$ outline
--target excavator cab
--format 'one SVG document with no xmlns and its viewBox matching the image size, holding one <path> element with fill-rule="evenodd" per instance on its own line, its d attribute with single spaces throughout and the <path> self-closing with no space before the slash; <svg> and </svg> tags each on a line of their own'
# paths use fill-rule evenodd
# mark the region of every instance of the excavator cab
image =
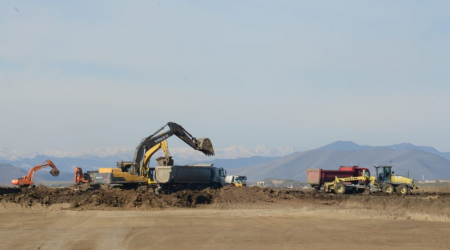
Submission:
<svg viewBox="0 0 450 250">
<path fill-rule="evenodd" d="M 118 169 L 119 167 L 122 171 L 123 172 L 132 172 L 132 166 L 135 165 L 131 162 L 127 161 L 119 161 L 121 162 L 116 162 L 117 166 Z"/>
</svg>

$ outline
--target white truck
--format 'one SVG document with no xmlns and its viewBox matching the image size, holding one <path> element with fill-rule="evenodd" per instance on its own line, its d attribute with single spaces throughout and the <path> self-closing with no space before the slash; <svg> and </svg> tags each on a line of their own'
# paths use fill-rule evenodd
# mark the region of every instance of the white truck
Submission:
<svg viewBox="0 0 450 250">
<path fill-rule="evenodd" d="M 246 176 L 236 175 L 227 175 L 225 179 L 225 181 L 228 185 L 241 186 L 247 186 L 247 178 Z"/>
</svg>

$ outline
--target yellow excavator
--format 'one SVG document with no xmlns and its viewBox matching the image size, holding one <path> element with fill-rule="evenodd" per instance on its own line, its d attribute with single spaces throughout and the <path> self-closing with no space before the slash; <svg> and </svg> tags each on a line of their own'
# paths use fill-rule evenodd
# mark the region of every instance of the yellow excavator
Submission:
<svg viewBox="0 0 450 250">
<path fill-rule="evenodd" d="M 371 187 L 376 190 L 391 194 L 395 192 L 402 195 L 408 194 L 412 189 L 418 189 L 418 187 L 414 185 L 414 180 L 411 178 L 400 176 L 396 176 L 392 170 L 392 166 L 374 166 L 376 170 L 376 176 L 370 176 L 370 172 L 363 171 L 362 175 L 353 177 L 339 178 L 336 176 L 334 181 L 325 183 L 324 186 L 324 192 L 331 192 L 333 191 L 338 194 L 343 194 L 352 190 L 358 193 L 362 193 L 366 191 L 369 191 Z"/>
<path fill-rule="evenodd" d="M 214 155 L 214 150 L 210 139 L 206 138 L 197 139 L 190 134 L 181 126 L 175 123 L 169 122 L 164 126 L 153 134 L 143 139 L 140 144 L 136 148 L 133 161 L 125 161 L 117 162 L 117 168 L 100 168 L 99 171 L 90 171 L 91 183 L 93 185 L 110 185 L 119 184 L 125 187 L 131 188 L 135 188 L 139 186 L 155 188 L 156 186 L 155 182 L 153 178 L 154 168 L 151 168 L 149 164 L 152 156 L 160 149 L 164 151 L 165 157 L 161 157 L 157 159 L 160 164 L 167 166 L 173 165 L 173 160 L 169 153 L 166 139 L 174 135 L 178 137 L 194 149 L 203 152 L 205 155 L 210 156 Z M 160 133 L 166 126 L 170 129 L 166 132 Z"/>
</svg>

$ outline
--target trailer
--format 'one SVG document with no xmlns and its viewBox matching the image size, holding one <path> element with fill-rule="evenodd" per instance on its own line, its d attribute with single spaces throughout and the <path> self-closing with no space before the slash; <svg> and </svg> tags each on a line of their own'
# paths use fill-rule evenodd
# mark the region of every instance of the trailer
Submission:
<svg viewBox="0 0 450 250">
<path fill-rule="evenodd" d="M 217 189 L 226 185 L 225 180 L 226 174 L 226 170 L 222 168 L 213 167 L 213 164 L 195 164 L 197 165 L 175 166 L 156 166 L 155 168 L 154 179 L 157 184 L 160 191 L 168 193 L 172 191 L 189 190 L 198 190 L 206 188 L 212 188 Z"/>
<path fill-rule="evenodd" d="M 342 166 L 337 170 L 310 169 L 307 169 L 307 183 L 317 190 L 319 190 L 324 187 L 326 183 L 334 182 L 336 178 L 345 178 L 362 176 L 364 172 L 367 176 L 370 176 L 370 171 L 366 168 L 361 168 L 357 166 Z M 347 181 L 347 189 L 353 189 L 356 191 L 360 189 L 359 186 L 360 186 L 357 180 L 352 181 Z"/>
</svg>

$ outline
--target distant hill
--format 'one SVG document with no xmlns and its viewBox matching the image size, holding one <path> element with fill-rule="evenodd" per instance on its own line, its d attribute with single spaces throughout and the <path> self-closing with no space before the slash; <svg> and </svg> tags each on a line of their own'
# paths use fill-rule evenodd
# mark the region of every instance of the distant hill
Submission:
<svg viewBox="0 0 450 250">
<path fill-rule="evenodd" d="M 410 143 L 404 143 L 386 146 L 376 146 L 360 145 L 356 143 L 349 141 L 338 141 L 322 147 L 315 150 L 328 150 L 351 151 L 358 151 L 369 150 L 377 148 L 383 148 L 395 150 L 415 150 L 429 153 L 441 156 L 449 160 L 450 160 L 450 153 L 446 152 L 441 152 L 436 149 L 432 147 L 424 146 L 417 146 Z"/>
<path fill-rule="evenodd" d="M 0 164 L 0 183 L 10 185 L 12 180 L 15 179 L 19 178 L 28 174 L 28 171 L 25 170 L 15 166 L 8 164 Z M 33 178 L 36 183 L 38 183 L 44 180 L 36 175 L 35 176 L 34 178 Z"/>
<path fill-rule="evenodd" d="M 393 169 L 397 174 L 406 175 L 407 171 L 410 171 L 410 176 L 416 179 L 421 179 L 422 175 L 427 179 L 450 178 L 450 161 L 438 155 L 416 150 L 395 150 L 387 148 L 376 148 L 360 150 L 347 150 L 325 149 L 321 148 L 316 150 L 292 154 L 281 158 L 269 163 L 235 169 L 229 172 L 246 175 L 250 181 L 255 181 L 262 180 L 266 178 L 291 179 L 302 181 L 306 180 L 306 169 L 310 168 L 337 169 L 341 166 L 352 166 L 356 165 L 374 170 L 373 165 L 394 165 Z"/>
<path fill-rule="evenodd" d="M 129 161 L 133 159 L 134 149 L 120 147 L 118 148 L 99 148 L 91 151 L 77 152 L 43 151 L 26 154 L 21 154 L 18 152 L 5 148 L 0 150 L 0 163 L 7 163 L 26 169 L 50 158 L 63 173 L 65 171 L 72 172 L 76 166 L 81 167 L 85 170 L 94 170 L 103 167 L 116 167 L 116 162 L 122 160 Z M 251 147 L 236 146 L 232 146 L 225 148 L 215 148 L 216 156 L 212 157 L 207 157 L 202 153 L 191 148 L 168 148 L 176 163 L 181 165 L 192 164 L 198 162 L 213 162 L 220 165 L 222 160 L 245 158 L 242 164 L 237 163 L 237 161 L 231 161 L 233 165 L 252 164 L 260 164 L 266 159 L 287 155 L 300 150 L 290 147 L 279 147 L 274 149 L 270 149 L 264 146 Z M 159 150 L 150 162 L 152 166 L 156 165 L 156 158 L 164 154 Z M 262 157 L 260 158 L 252 158 L 252 157 Z"/>
<path fill-rule="evenodd" d="M 255 156 L 253 157 L 248 157 L 233 159 L 216 159 L 211 161 L 207 161 L 197 162 L 199 163 L 210 164 L 214 164 L 215 167 L 221 167 L 227 169 L 227 170 L 251 166 L 272 162 L 280 158 L 281 157 L 263 157 Z"/>
<path fill-rule="evenodd" d="M 393 165 L 396 172 L 403 175 L 409 170 L 411 176 L 417 179 L 422 179 L 422 175 L 427 179 L 450 179 L 450 153 L 441 152 L 432 147 L 418 146 L 408 143 L 404 143 L 387 146 L 374 146 L 362 145 L 349 141 L 338 141 L 314 150 L 298 152 L 293 148 L 288 147 L 272 149 L 261 146 L 250 148 L 239 146 L 233 146 L 216 150 L 216 157 L 206 157 L 200 152 L 187 148 L 181 148 L 169 149 L 177 165 L 201 163 L 212 163 L 216 166 L 226 168 L 229 174 L 241 173 L 247 175 L 250 181 L 262 180 L 266 178 L 291 179 L 298 181 L 305 181 L 305 169 L 310 168 L 335 169 L 342 165 L 359 165 L 373 169 L 372 165 Z M 47 159 L 51 159 L 60 171 L 60 176 L 54 177 L 48 174 L 49 170 L 43 170 L 36 172 L 37 179 L 52 181 L 69 181 L 73 180 L 75 166 L 82 167 L 84 171 L 97 169 L 103 167 L 116 167 L 116 161 L 132 159 L 133 149 L 121 148 L 101 148 L 91 151 L 73 153 L 69 152 L 43 151 L 26 155 L 22 155 L 15 151 L 7 149 L 0 150 L 0 163 L 6 163 L 20 168 L 0 171 L 0 176 L 4 177 L 9 184 L 11 179 L 22 176 L 33 166 Z M 151 161 L 151 165 L 155 166 L 155 159 L 163 154 L 159 151 Z M 17 175 L 18 171 L 24 171 Z"/>
</svg>

